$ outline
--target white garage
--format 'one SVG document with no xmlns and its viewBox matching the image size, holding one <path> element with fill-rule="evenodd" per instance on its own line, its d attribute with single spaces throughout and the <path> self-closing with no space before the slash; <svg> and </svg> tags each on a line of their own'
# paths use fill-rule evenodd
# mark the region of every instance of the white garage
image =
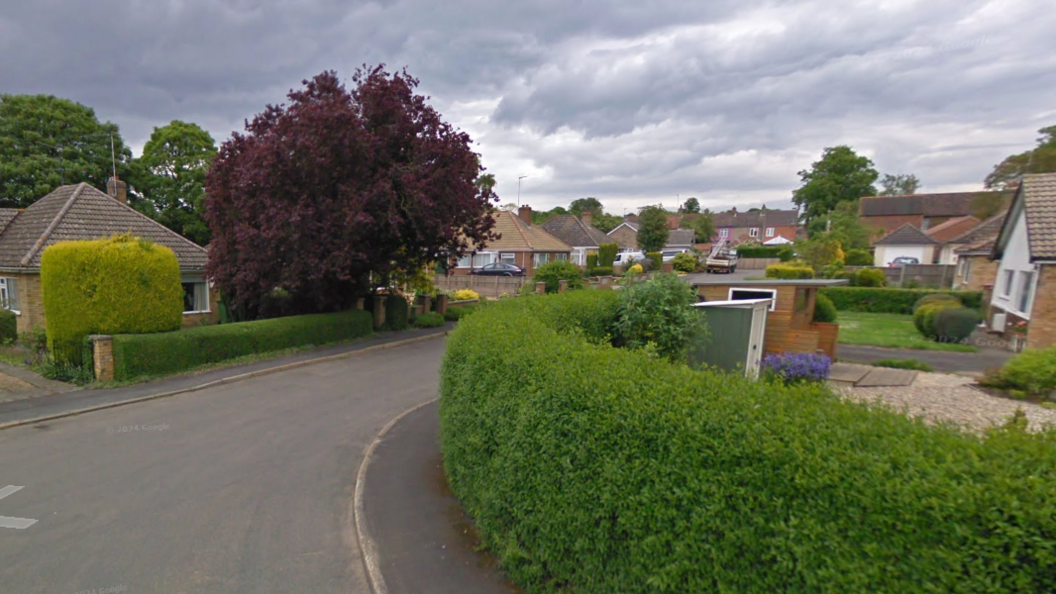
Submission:
<svg viewBox="0 0 1056 594">
<path fill-rule="evenodd" d="M 874 265 L 880 267 L 889 266 L 896 258 L 903 257 L 916 258 L 920 264 L 928 264 L 932 263 L 938 243 L 929 237 L 923 232 L 911 224 L 906 224 L 876 242 L 875 246 Z"/>
</svg>

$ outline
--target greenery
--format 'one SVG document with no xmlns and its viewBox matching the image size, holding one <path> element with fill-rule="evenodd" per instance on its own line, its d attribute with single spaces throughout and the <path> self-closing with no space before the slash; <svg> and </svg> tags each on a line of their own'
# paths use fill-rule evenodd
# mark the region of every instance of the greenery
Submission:
<svg viewBox="0 0 1056 594">
<path fill-rule="evenodd" d="M 840 311 L 851 311 L 873 313 L 888 313 L 909 315 L 913 313 L 914 306 L 921 297 L 931 294 L 951 295 L 958 298 L 968 308 L 979 310 L 982 305 L 982 293 L 973 291 L 954 291 L 930 289 L 870 288 L 862 287 L 826 287 L 819 292 L 830 298 Z"/>
<path fill-rule="evenodd" d="M 792 260 L 794 251 L 790 245 L 774 246 L 752 245 L 746 246 L 737 246 L 737 254 L 739 258 L 777 258 L 784 262 Z"/>
<path fill-rule="evenodd" d="M 709 211 L 705 211 L 699 216 L 689 220 L 686 224 L 688 228 L 694 230 L 694 239 L 696 243 L 710 243 L 716 234 L 712 215 Z"/>
<path fill-rule="evenodd" d="M 639 213 L 639 227 L 637 235 L 638 246 L 644 252 L 660 252 L 666 244 L 669 237 L 668 212 L 658 205 L 643 207 Z"/>
<path fill-rule="evenodd" d="M 874 258 L 868 249 L 860 248 L 853 248 L 846 251 L 845 264 L 848 266 L 873 266 Z"/>
<path fill-rule="evenodd" d="M 567 281 L 567 290 L 583 289 L 584 285 L 582 272 L 578 266 L 567 261 L 553 261 L 539 267 L 535 271 L 533 282 L 546 282 L 546 293 L 558 293 L 560 281 L 563 280 Z"/>
<path fill-rule="evenodd" d="M 598 266 L 603 267 L 612 267 L 620 246 L 616 243 L 605 243 L 600 245 L 599 244 L 598 257 Z"/>
<path fill-rule="evenodd" d="M 795 250 L 799 257 L 809 266 L 815 270 L 820 270 L 831 265 L 844 265 L 845 255 L 838 240 L 833 239 L 817 238 L 819 239 L 802 240 L 796 241 Z"/>
<path fill-rule="evenodd" d="M 1034 149 L 1018 154 L 1010 156 L 994 167 L 993 171 L 985 178 L 986 188 L 1004 189 L 1012 182 L 1029 173 L 1043 173 L 1056 172 L 1056 126 L 1049 126 L 1038 131 L 1041 136 L 1037 139 L 1037 145 Z"/>
<path fill-rule="evenodd" d="M 17 315 L 11 311 L 6 309 L 0 309 L 0 345 L 4 345 L 12 343 L 18 338 L 17 323 Z"/>
<path fill-rule="evenodd" d="M 663 254 L 660 252 L 649 252 L 645 254 L 647 260 L 650 261 L 650 270 L 660 270 L 663 264 Z"/>
<path fill-rule="evenodd" d="M 938 303 L 949 303 L 957 307 L 965 306 L 961 299 L 954 295 L 947 293 L 933 293 L 922 296 L 913 304 L 912 311 L 914 314 L 922 307 L 926 305 Z"/>
<path fill-rule="evenodd" d="M 798 266 L 790 263 L 788 264 L 774 264 L 767 266 L 765 273 L 766 278 L 781 279 L 810 279 L 814 278 L 814 272 L 812 268 L 805 266 Z"/>
<path fill-rule="evenodd" d="M 871 196 L 877 193 L 874 183 L 879 175 L 869 158 L 857 155 L 848 145 L 825 148 L 821 160 L 814 163 L 810 169 L 799 172 L 802 186 L 793 192 L 793 201 L 803 213 L 804 219 L 808 224 L 813 220 L 821 218 L 834 209 L 842 202 L 852 202 L 864 196 Z"/>
<path fill-rule="evenodd" d="M 1056 589 L 1051 543 L 1056 521 L 1051 485 L 1056 481 L 1056 432 L 1027 433 L 1013 426 L 992 430 L 985 436 L 927 424 L 894 411 L 836 398 L 821 385 L 787 386 L 755 382 L 736 374 L 702 371 L 609 346 L 605 334 L 612 312 L 611 292 L 583 292 L 501 302 L 464 321 L 451 333 L 441 370 L 440 447 L 450 487 L 509 577 L 530 594 L 561 591 L 589 594 L 664 592 L 1047 592 Z"/>
<path fill-rule="evenodd" d="M 594 268 L 589 272 L 593 276 L 612 276 L 614 272 L 614 267 L 610 266 L 605 267 L 599 266 Z"/>
<path fill-rule="evenodd" d="M 855 272 L 852 284 L 858 287 L 884 287 L 886 284 L 886 276 L 883 270 L 876 268 L 866 268 Z"/>
<path fill-rule="evenodd" d="M 698 199 L 694 197 L 691 197 L 686 200 L 682 206 L 683 212 L 688 213 L 699 213 L 701 209 L 700 204 Z"/>
<path fill-rule="evenodd" d="M 207 245 L 212 237 L 202 217 L 206 172 L 217 151 L 213 138 L 204 130 L 195 124 L 174 120 L 166 126 L 155 128 L 140 157 L 133 161 L 129 180 L 133 193 L 143 197 L 132 205 L 140 211 L 157 220 L 167 227 L 200 245 Z"/>
<path fill-rule="evenodd" d="M 761 365 L 761 374 L 764 381 L 778 381 L 786 385 L 792 385 L 806 383 L 819 383 L 825 381 L 828 377 L 831 365 L 831 360 L 827 355 L 811 353 L 791 353 L 787 352 L 780 354 L 770 354 L 763 358 Z"/>
<path fill-rule="evenodd" d="M 707 338 L 706 318 L 691 305 L 696 302 L 696 290 L 673 274 L 662 273 L 647 281 L 633 284 L 618 292 L 617 318 L 613 326 L 614 344 L 633 349 L 645 349 L 674 361 L 685 360 L 691 345 Z"/>
<path fill-rule="evenodd" d="M 184 297 L 178 262 L 175 255 L 169 248 L 143 241 L 126 234 L 101 240 L 59 242 L 45 249 L 41 258 L 41 282 L 49 348 L 56 362 L 78 365 L 82 362 L 82 341 L 91 334 L 147 333 L 174 330 L 181 326 Z"/>
<path fill-rule="evenodd" d="M 685 252 L 676 255 L 673 259 L 672 262 L 673 269 L 678 272 L 691 273 L 697 269 L 698 263 L 698 257 L 694 254 L 689 252 Z"/>
<path fill-rule="evenodd" d="M 837 241 L 843 249 L 866 249 L 870 248 L 871 241 L 879 234 L 879 230 L 861 223 L 858 215 L 859 209 L 859 200 L 841 202 L 831 211 L 812 221 L 808 227 L 809 235 L 811 239 L 822 241 Z M 872 265 L 871 256 L 866 265 Z"/>
<path fill-rule="evenodd" d="M 977 352 L 976 348 L 969 345 L 934 342 L 925 338 L 917 331 L 911 316 L 898 314 L 867 313 L 839 310 L 839 342 L 843 344 L 863 345 L 890 348 L 960 352 Z"/>
<path fill-rule="evenodd" d="M 912 359 L 887 359 L 874 362 L 872 365 L 876 367 L 880 367 L 913 370 L 925 372 L 931 372 L 935 370 L 930 364 L 920 361 Z"/>
<path fill-rule="evenodd" d="M 987 378 L 983 385 L 1008 390 L 1018 390 L 1032 397 L 1039 398 L 1056 399 L 1056 347 L 1050 347 L 1046 349 L 1032 349 L 1021 352 L 1003 366 L 999 371 Z"/>
<path fill-rule="evenodd" d="M 586 212 L 592 212 L 592 225 L 606 233 L 612 230 L 622 222 L 622 218 L 614 215 L 607 214 L 604 210 L 602 203 L 596 197 L 587 197 L 573 200 L 568 209 L 568 213 L 576 216 L 580 216 Z"/>
<path fill-rule="evenodd" d="M 459 289 L 453 293 L 452 300 L 456 301 L 473 300 L 479 300 L 481 296 L 477 292 L 470 289 Z"/>
<path fill-rule="evenodd" d="M 60 185 L 86 182 L 100 190 L 106 191 L 106 180 L 113 176 L 114 165 L 111 143 L 112 137 L 118 177 L 127 175 L 131 153 L 124 144 L 116 125 L 109 122 L 100 123 L 92 109 L 69 100 L 47 95 L 19 95 L 1 94 L 0 99 L 0 207 L 25 208 Z"/>
<path fill-rule="evenodd" d="M 465 306 L 461 306 L 449 307 L 443 315 L 444 319 L 447 321 L 457 321 L 473 313 L 477 310 L 477 307 L 472 305 L 467 305 Z"/>
<path fill-rule="evenodd" d="M 815 308 L 812 322 L 823 323 L 836 323 L 838 319 L 838 313 L 836 308 L 832 301 L 824 295 L 818 294 L 816 298 Z"/>
<path fill-rule="evenodd" d="M 407 301 L 403 296 L 394 293 L 386 297 L 385 304 L 385 325 L 386 329 L 396 331 L 401 331 L 409 328 L 409 307 Z"/>
<path fill-rule="evenodd" d="M 598 254 L 588 254 L 586 257 L 586 271 L 588 275 L 591 274 L 594 269 L 598 267 Z"/>
<path fill-rule="evenodd" d="M 436 312 L 425 312 L 416 317 L 414 325 L 420 328 L 431 328 L 443 326 L 445 322 L 444 316 Z"/>
<path fill-rule="evenodd" d="M 884 174 L 880 181 L 881 189 L 879 195 L 891 196 L 894 195 L 910 195 L 915 194 L 921 185 L 920 180 L 913 174 Z"/>
<path fill-rule="evenodd" d="M 948 309 L 963 309 L 962 307 L 948 301 L 933 301 L 915 309 L 913 316 L 914 326 L 921 335 L 929 339 L 938 340 L 939 336 L 937 327 L 935 323 L 937 315 L 942 311 Z"/>
<path fill-rule="evenodd" d="M 976 328 L 980 320 L 979 312 L 961 307 L 954 307 L 941 310 L 935 316 L 933 324 L 936 340 L 949 343 L 963 343 L 969 338 Z"/>
<path fill-rule="evenodd" d="M 626 275 L 631 275 L 631 276 L 644 273 L 644 269 L 642 265 L 638 263 L 635 263 L 628 268 L 625 272 Z"/>
<path fill-rule="evenodd" d="M 171 332 L 148 334 L 114 334 L 113 341 L 115 380 L 126 381 L 141 376 L 156 376 L 184 372 L 197 367 L 251 354 L 268 352 L 308 345 L 319 345 L 372 335 L 373 321 L 368 311 L 353 310 L 339 313 L 305 315 L 237 323 L 194 327 Z"/>
</svg>

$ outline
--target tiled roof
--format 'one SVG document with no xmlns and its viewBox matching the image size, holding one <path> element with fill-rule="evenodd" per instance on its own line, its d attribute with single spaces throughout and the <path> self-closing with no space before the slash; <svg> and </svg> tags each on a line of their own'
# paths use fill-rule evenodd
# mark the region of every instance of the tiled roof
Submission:
<svg viewBox="0 0 1056 594">
<path fill-rule="evenodd" d="M 1007 214 L 1007 211 L 992 217 L 971 228 L 960 235 L 948 240 L 948 243 L 957 244 L 975 244 L 996 238 Z"/>
<path fill-rule="evenodd" d="M 495 225 L 493 231 L 500 235 L 499 239 L 490 242 L 486 245 L 477 249 L 520 251 L 571 252 L 571 246 L 544 231 L 540 225 L 528 225 L 515 213 L 500 210 L 494 213 Z"/>
<path fill-rule="evenodd" d="M 799 224 L 799 212 L 795 210 L 774 210 L 769 209 L 750 212 L 740 212 L 730 211 L 711 214 L 715 229 L 728 227 L 732 228 L 793 226 Z"/>
<path fill-rule="evenodd" d="M 60 241 L 97 239 L 127 232 L 173 250 L 182 270 L 204 270 L 207 258 L 206 250 L 88 184 L 62 186 L 17 214 L 0 233 L 0 267 L 39 268 L 41 254 L 47 246 Z"/>
<path fill-rule="evenodd" d="M 582 247 L 598 247 L 603 243 L 607 243 L 611 241 L 605 233 L 598 229 L 585 223 L 579 218 L 573 215 L 557 215 L 541 225 L 544 230 L 556 238 L 571 246 Z"/>
<path fill-rule="evenodd" d="M 693 230 L 689 229 L 675 229 L 669 231 L 669 235 L 666 244 L 668 246 L 691 246 L 694 244 L 695 234 Z"/>
<path fill-rule="evenodd" d="M 919 215 L 931 217 L 957 217 L 970 215 L 972 211 L 971 204 L 980 194 L 986 195 L 990 192 L 961 192 L 957 193 L 942 193 L 863 197 L 859 204 L 859 212 L 861 216 L 880 216 Z M 1007 199 L 1011 197 L 1011 192 L 997 193 Z"/>
<path fill-rule="evenodd" d="M 0 233 L 2 233 L 9 223 L 19 214 L 20 210 L 18 209 L 2 208 L 4 209 L 0 209 Z"/>
<path fill-rule="evenodd" d="M 939 243 L 946 243 L 952 239 L 957 237 L 979 225 L 980 220 L 972 216 L 965 216 L 950 219 L 940 224 L 926 230 L 926 235 Z"/>
<path fill-rule="evenodd" d="M 956 254 L 964 256 L 965 255 L 989 255 L 993 250 L 996 240 L 996 235 L 988 239 L 968 244 L 954 250 Z"/>
<path fill-rule="evenodd" d="M 938 243 L 916 227 L 907 223 L 881 239 L 877 241 L 875 245 L 934 245 Z"/>
<path fill-rule="evenodd" d="M 1032 260 L 1056 260 L 1056 173 L 1025 175 L 1022 184 L 1030 250 Z"/>
</svg>

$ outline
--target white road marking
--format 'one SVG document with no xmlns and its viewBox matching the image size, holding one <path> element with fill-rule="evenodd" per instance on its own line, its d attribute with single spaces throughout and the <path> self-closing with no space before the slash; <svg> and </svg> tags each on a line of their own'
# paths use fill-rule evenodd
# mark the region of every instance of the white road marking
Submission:
<svg viewBox="0 0 1056 594">
<path fill-rule="evenodd" d="M 0 516 L 0 528 L 26 529 L 34 524 L 39 520 Z M 0 500 L 24 488 L 23 486 L 13 486 L 9 485 L 0 489 Z"/>
</svg>

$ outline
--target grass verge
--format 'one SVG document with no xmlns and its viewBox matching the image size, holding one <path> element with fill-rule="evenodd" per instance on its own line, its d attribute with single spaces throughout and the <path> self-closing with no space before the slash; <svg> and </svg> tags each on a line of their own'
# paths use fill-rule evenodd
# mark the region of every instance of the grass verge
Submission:
<svg viewBox="0 0 1056 594">
<path fill-rule="evenodd" d="M 843 344 L 864 345 L 881 347 L 954 352 L 978 352 L 977 348 L 970 345 L 960 344 L 940 343 L 929 340 L 920 335 L 914 326 L 912 316 L 895 314 L 883 314 L 840 311 L 838 321 L 840 327 L 839 342 Z"/>
</svg>

